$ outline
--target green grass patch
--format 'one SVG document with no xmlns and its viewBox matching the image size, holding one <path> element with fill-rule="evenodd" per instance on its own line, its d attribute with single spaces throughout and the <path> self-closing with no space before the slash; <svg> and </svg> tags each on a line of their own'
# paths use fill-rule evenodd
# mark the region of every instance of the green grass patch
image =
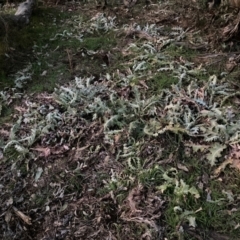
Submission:
<svg viewBox="0 0 240 240">
<path fill-rule="evenodd" d="M 173 78 L 175 77 L 170 74 L 171 73 L 165 72 L 160 72 L 162 73 L 158 73 L 151 78 L 148 82 L 149 87 L 151 92 L 154 92 L 152 93 L 157 94 L 162 90 L 166 88 L 171 88 L 171 85 L 176 84 L 178 82 L 177 78 Z"/>
<path fill-rule="evenodd" d="M 0 91 L 4 89 L 6 87 L 13 87 L 14 85 L 13 79 L 6 76 L 5 72 L 2 70 L 0 73 Z M 1 60 L 1 55 L 0 58 Z"/>
<path fill-rule="evenodd" d="M 0 113 L 0 124 L 9 123 L 12 121 L 12 117 L 13 109 L 9 106 L 4 105 L 3 104 L 2 109 Z"/>
<path fill-rule="evenodd" d="M 83 42 L 82 42 L 81 46 L 89 50 L 91 50 L 96 51 L 101 49 L 102 50 L 111 50 L 116 44 L 116 37 L 115 39 L 114 33 L 110 32 L 102 35 L 91 36 L 84 38 Z"/>
<path fill-rule="evenodd" d="M 29 61 L 34 63 L 39 53 L 35 56 L 32 52 L 32 48 L 34 45 L 40 48 L 45 48 L 49 46 L 53 49 L 54 45 L 57 47 L 59 43 L 48 41 L 52 38 L 60 31 L 62 25 L 65 20 L 70 15 L 53 8 L 39 8 L 34 11 L 31 19 L 30 24 L 20 29 L 16 28 L 10 29 L 7 33 L 7 43 L 5 38 L 0 40 L 1 51 L 0 60 L 0 87 L 12 86 L 13 82 L 8 76 L 11 73 L 16 72 L 20 69 L 24 67 Z M 39 87 L 39 91 L 44 88 Z M 42 70 L 41 67 L 37 74 Z M 6 53 L 8 57 L 4 56 Z"/>
<path fill-rule="evenodd" d="M 195 55 L 196 57 L 197 52 L 198 51 L 194 50 L 188 48 L 184 46 L 182 46 L 180 47 L 173 44 L 172 44 L 166 48 L 165 51 L 167 53 L 171 56 L 174 57 L 182 57 L 188 60 L 189 61 L 191 61 L 192 60 Z"/>
<path fill-rule="evenodd" d="M 229 239 L 238 239 L 240 231 L 237 227 L 240 219 L 240 212 L 234 203 L 240 191 L 238 187 L 239 185 L 239 174 L 235 171 L 229 171 L 226 169 L 222 183 L 221 178 L 217 179 L 210 179 L 210 171 L 208 164 L 204 164 L 196 158 L 183 157 L 184 161 L 184 165 L 188 168 L 191 173 L 179 171 L 176 177 L 176 181 L 182 180 L 190 186 L 196 186 L 196 184 L 200 184 L 199 186 L 206 184 L 209 186 L 207 191 L 202 191 L 198 188 L 201 197 L 197 199 L 190 194 L 184 195 L 180 198 L 176 194 L 174 184 L 164 192 L 165 195 L 169 201 L 164 216 L 166 222 L 169 227 L 168 237 L 171 239 L 195 239 L 187 226 L 189 225 L 189 217 L 195 217 L 196 227 L 193 233 L 205 239 L 211 239 L 211 236 L 216 232 L 229 237 Z M 182 234 L 180 230 L 175 227 L 181 225 L 187 227 Z M 204 180 L 208 182 L 203 182 Z"/>
</svg>

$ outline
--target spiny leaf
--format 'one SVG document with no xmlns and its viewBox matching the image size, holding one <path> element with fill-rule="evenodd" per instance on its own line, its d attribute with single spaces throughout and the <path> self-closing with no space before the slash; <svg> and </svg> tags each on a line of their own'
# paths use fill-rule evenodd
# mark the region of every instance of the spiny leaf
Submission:
<svg viewBox="0 0 240 240">
<path fill-rule="evenodd" d="M 193 143 L 185 143 L 185 146 L 191 147 L 194 153 L 198 152 L 198 151 L 202 152 L 209 147 L 208 146 L 208 145 L 197 144 Z"/>
<path fill-rule="evenodd" d="M 209 136 L 205 136 L 204 140 L 207 142 L 212 142 L 217 140 L 221 138 L 220 137 L 216 135 L 211 135 Z"/>
<path fill-rule="evenodd" d="M 195 198 L 199 198 L 200 197 L 199 193 L 195 187 L 191 187 L 191 189 L 188 184 L 186 184 L 181 178 L 180 183 L 177 179 L 176 184 L 174 191 L 175 194 L 180 197 L 180 196 L 187 195 L 189 192 L 192 196 L 193 194 Z"/>
<path fill-rule="evenodd" d="M 28 146 L 30 146 L 34 143 L 36 139 L 37 131 L 36 129 L 31 129 L 31 135 L 25 138 L 21 139 L 21 142 L 26 141 L 28 141 Z"/>
<path fill-rule="evenodd" d="M 209 150 L 209 152 L 206 156 L 207 160 L 209 160 L 210 165 L 213 166 L 214 166 L 217 160 L 217 158 L 221 157 L 222 156 L 222 152 L 227 146 L 222 144 L 216 143 L 214 144 L 213 144 Z"/>
<path fill-rule="evenodd" d="M 16 139 L 16 133 L 20 128 L 21 123 L 22 119 L 22 117 L 20 117 L 16 123 L 16 124 L 13 125 L 10 131 L 9 139 L 12 140 Z"/>
</svg>

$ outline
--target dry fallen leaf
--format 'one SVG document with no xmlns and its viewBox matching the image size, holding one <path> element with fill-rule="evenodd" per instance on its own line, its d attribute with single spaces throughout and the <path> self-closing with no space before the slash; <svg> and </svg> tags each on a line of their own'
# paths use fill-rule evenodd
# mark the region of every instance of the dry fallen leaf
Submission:
<svg viewBox="0 0 240 240">
<path fill-rule="evenodd" d="M 186 172 L 188 172 L 189 171 L 187 167 L 179 163 L 177 164 L 177 168 Z"/>
<path fill-rule="evenodd" d="M 7 211 L 5 215 L 5 220 L 7 223 L 10 222 L 12 215 L 13 214 L 9 211 Z"/>
<path fill-rule="evenodd" d="M 233 160 L 234 159 L 226 159 L 218 168 L 214 170 L 213 178 L 214 178 L 218 177 L 221 172 L 225 169 L 228 164 L 232 164 Z"/>
<path fill-rule="evenodd" d="M 232 72 L 237 65 L 238 64 L 234 61 L 233 61 L 226 63 L 226 69 L 228 72 Z"/>
<path fill-rule="evenodd" d="M 45 157 L 49 156 L 51 152 L 50 148 L 46 147 L 47 148 L 41 147 L 37 147 L 35 148 L 31 148 L 31 149 L 36 151 L 41 152 L 40 155 Z"/>
<path fill-rule="evenodd" d="M 138 213 L 142 211 L 140 209 L 139 211 L 136 207 L 136 203 L 134 199 L 135 196 L 140 195 L 141 195 L 141 186 L 134 188 L 130 191 L 130 192 L 127 198 L 128 202 L 129 202 L 129 206 L 131 210 L 132 214 Z"/>
<path fill-rule="evenodd" d="M 140 80 L 139 83 L 146 89 L 148 89 L 149 88 L 145 82 L 146 81 Z"/>
<path fill-rule="evenodd" d="M 15 207 L 13 207 L 13 209 L 16 215 L 22 219 L 26 224 L 31 225 L 32 225 L 31 220 L 32 219 L 20 211 Z"/>
<path fill-rule="evenodd" d="M 240 170 L 240 159 L 233 159 L 232 163 L 232 167 L 236 169 Z"/>
</svg>

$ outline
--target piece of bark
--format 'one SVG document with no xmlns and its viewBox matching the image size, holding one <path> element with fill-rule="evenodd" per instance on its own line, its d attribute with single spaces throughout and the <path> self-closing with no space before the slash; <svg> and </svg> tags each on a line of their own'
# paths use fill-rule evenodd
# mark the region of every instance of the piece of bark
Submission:
<svg viewBox="0 0 240 240">
<path fill-rule="evenodd" d="M 26 0 L 26 1 L 22 3 L 19 5 L 17 10 L 15 14 L 15 21 L 19 24 L 24 25 L 29 23 L 33 8 L 35 4 L 35 0 Z"/>
<path fill-rule="evenodd" d="M 27 0 L 24 2 L 19 4 L 19 5 L 15 14 L 13 15 L 7 14 L 3 15 L 5 14 L 0 15 L 0 37 L 2 36 L 6 36 L 11 28 L 14 27 L 22 27 L 26 25 L 30 22 L 30 18 L 32 14 L 32 11 L 35 6 L 36 0 Z"/>
</svg>

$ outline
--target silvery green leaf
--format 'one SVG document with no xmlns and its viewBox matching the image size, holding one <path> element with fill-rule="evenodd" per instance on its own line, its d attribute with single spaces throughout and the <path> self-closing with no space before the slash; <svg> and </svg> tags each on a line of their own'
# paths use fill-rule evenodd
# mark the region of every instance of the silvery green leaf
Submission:
<svg viewBox="0 0 240 240">
<path fill-rule="evenodd" d="M 189 221 L 189 226 L 192 227 L 194 227 L 195 229 L 196 225 L 196 218 L 192 216 L 189 216 L 185 218 Z"/>
<path fill-rule="evenodd" d="M 230 145 L 231 144 L 236 144 L 240 142 L 240 131 L 237 131 L 233 133 L 233 134 L 228 141 Z"/>
<path fill-rule="evenodd" d="M 2 91 L 0 91 L 0 99 L 3 101 L 7 101 L 8 97 L 9 97 L 7 93 L 8 92 Z"/>
<path fill-rule="evenodd" d="M 171 65 L 168 67 L 163 67 L 156 70 L 159 72 L 163 72 L 170 71 L 174 69 L 173 65 L 169 64 Z"/>
<path fill-rule="evenodd" d="M 36 129 L 31 129 L 31 135 L 27 137 L 23 138 L 20 140 L 18 141 L 21 142 L 27 141 L 28 142 L 28 146 L 30 146 L 35 142 L 37 133 L 37 129 L 35 128 Z"/>
<path fill-rule="evenodd" d="M 166 39 L 168 40 L 163 40 L 161 47 L 162 48 L 168 45 L 173 42 L 174 42 L 174 39 Z"/>
<path fill-rule="evenodd" d="M 200 69 L 197 68 L 193 69 L 189 70 L 188 69 L 187 74 L 194 76 L 198 76 L 206 73 L 206 70 L 204 69 Z"/>
<path fill-rule="evenodd" d="M 190 133 L 191 134 L 195 135 L 199 134 L 200 129 L 198 129 L 200 128 L 196 126 L 194 127 L 193 127 L 189 129 Z"/>
<path fill-rule="evenodd" d="M 35 182 L 39 181 L 38 180 L 41 176 L 43 172 L 43 169 L 40 167 L 38 167 L 35 175 Z"/>
<path fill-rule="evenodd" d="M 232 192 L 230 191 L 228 191 L 222 190 L 223 195 L 224 194 L 226 194 L 227 197 L 229 202 L 234 202 L 234 196 Z"/>
<path fill-rule="evenodd" d="M 124 124 L 125 123 L 118 120 L 120 120 L 120 116 L 119 115 L 115 115 L 113 116 L 112 116 L 106 121 L 104 125 L 104 129 L 107 130 L 112 127 L 117 126 L 121 128 Z"/>
<path fill-rule="evenodd" d="M 207 110 L 209 108 L 206 102 L 201 99 L 194 99 L 196 102 L 197 103 L 202 106 L 206 108 Z"/>
<path fill-rule="evenodd" d="M 174 212 L 182 212 L 183 210 L 180 206 L 176 206 L 173 208 Z"/>
<path fill-rule="evenodd" d="M 17 144 L 15 146 L 14 144 L 14 148 L 18 151 L 17 152 L 24 155 L 30 151 L 26 148 L 18 144 Z"/>
<path fill-rule="evenodd" d="M 146 63 L 147 62 L 143 61 L 139 63 L 137 63 L 133 66 L 133 70 L 135 71 L 144 70 L 146 69 Z"/>
<path fill-rule="evenodd" d="M 180 178 L 180 183 L 177 179 L 176 181 L 176 185 L 174 189 L 174 193 L 178 196 L 180 197 L 181 196 L 189 194 L 193 195 L 195 198 L 199 198 L 200 197 L 199 193 L 195 187 L 191 187 L 187 184 L 181 179 Z"/>
<path fill-rule="evenodd" d="M 13 145 L 19 144 L 20 143 L 16 140 L 12 140 L 8 142 L 4 147 L 4 152 Z"/>
<path fill-rule="evenodd" d="M 20 128 L 20 124 L 17 123 L 13 125 L 10 131 L 9 138 L 11 140 L 17 139 L 16 138 L 16 133 L 19 129 Z"/>
<path fill-rule="evenodd" d="M 206 156 L 207 160 L 209 160 L 210 165 L 213 166 L 214 166 L 218 158 L 222 156 L 222 152 L 227 146 L 222 144 L 216 143 L 214 143 L 211 147 L 210 149 L 209 147 L 209 152 Z"/>
<path fill-rule="evenodd" d="M 177 26 L 175 27 L 176 26 L 172 27 L 172 30 L 181 32 L 184 31 L 182 27 Z"/>
<path fill-rule="evenodd" d="M 108 72 L 106 75 L 106 78 L 109 82 L 111 80 L 111 76 Z"/>
<path fill-rule="evenodd" d="M 220 139 L 220 136 L 214 135 L 208 135 L 204 137 L 204 140 L 207 142 L 212 142 Z"/>
<path fill-rule="evenodd" d="M 153 45 L 149 43 L 145 43 L 145 45 L 144 43 L 142 47 L 148 49 L 150 52 L 152 54 L 156 52 L 156 50 Z"/>
</svg>

